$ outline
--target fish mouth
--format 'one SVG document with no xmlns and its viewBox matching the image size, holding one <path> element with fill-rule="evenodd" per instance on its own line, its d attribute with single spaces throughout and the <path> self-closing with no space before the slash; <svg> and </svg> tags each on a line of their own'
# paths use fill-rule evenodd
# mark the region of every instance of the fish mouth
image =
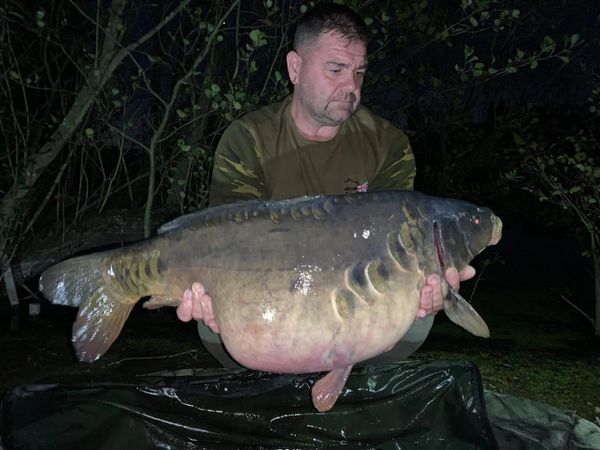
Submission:
<svg viewBox="0 0 600 450">
<path fill-rule="evenodd" d="M 492 213 L 491 219 L 493 224 L 492 235 L 489 245 L 496 245 L 500 240 L 502 236 L 502 229 L 503 225 L 501 219 L 495 215 L 493 214 Z"/>
</svg>

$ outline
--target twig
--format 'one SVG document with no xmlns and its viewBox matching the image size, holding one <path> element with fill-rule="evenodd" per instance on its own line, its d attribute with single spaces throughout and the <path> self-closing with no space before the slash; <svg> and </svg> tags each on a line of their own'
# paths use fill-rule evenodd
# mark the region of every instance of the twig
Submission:
<svg viewBox="0 0 600 450">
<path fill-rule="evenodd" d="M 479 272 L 472 290 L 470 295 L 469 298 L 468 302 L 471 303 L 476 291 L 478 284 L 482 277 L 485 270 L 489 264 L 490 263 L 484 263 L 480 271 Z"/>
<path fill-rule="evenodd" d="M 142 357 L 132 357 L 124 358 L 120 360 L 113 362 L 105 364 L 104 367 L 108 367 L 117 366 L 125 362 L 130 361 L 148 360 L 176 358 L 177 357 L 189 354 L 190 355 L 197 353 L 199 349 L 193 349 L 195 350 L 190 350 L 178 353 L 167 355 L 154 356 Z"/>
<path fill-rule="evenodd" d="M 591 323 L 592 327 L 596 326 L 595 325 L 595 322 L 593 318 L 584 312 L 584 311 L 569 300 L 563 295 L 561 293 L 561 298 L 571 306 L 579 312 Z"/>
<path fill-rule="evenodd" d="M 5 286 L 8 296 L 10 304 L 14 307 L 19 305 L 19 300 L 16 289 L 13 276 L 11 267 L 7 263 L 6 267 L 2 267 L 2 277 L 0 277 L 0 281 L 3 277 Z"/>
</svg>

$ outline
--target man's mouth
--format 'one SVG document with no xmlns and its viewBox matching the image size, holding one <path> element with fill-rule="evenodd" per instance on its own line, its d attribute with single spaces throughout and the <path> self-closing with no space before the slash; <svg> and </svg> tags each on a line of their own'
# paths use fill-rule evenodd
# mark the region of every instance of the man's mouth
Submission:
<svg viewBox="0 0 600 450">
<path fill-rule="evenodd" d="M 332 100 L 333 102 L 344 103 L 354 104 L 357 100 L 357 96 L 355 94 L 351 93 L 349 94 L 343 98 L 339 99 L 336 99 Z"/>
</svg>

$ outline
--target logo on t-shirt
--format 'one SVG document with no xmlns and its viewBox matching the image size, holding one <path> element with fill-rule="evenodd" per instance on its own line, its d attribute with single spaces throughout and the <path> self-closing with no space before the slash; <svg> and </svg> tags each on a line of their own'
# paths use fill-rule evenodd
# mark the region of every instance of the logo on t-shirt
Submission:
<svg viewBox="0 0 600 450">
<path fill-rule="evenodd" d="M 344 193 L 364 192 L 368 192 L 368 181 L 359 181 L 349 177 L 345 180 Z"/>
</svg>

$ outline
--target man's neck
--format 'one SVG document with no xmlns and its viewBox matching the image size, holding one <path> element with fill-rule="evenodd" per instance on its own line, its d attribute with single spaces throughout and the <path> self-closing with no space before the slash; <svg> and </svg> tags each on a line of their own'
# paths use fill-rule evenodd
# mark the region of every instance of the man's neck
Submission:
<svg viewBox="0 0 600 450">
<path fill-rule="evenodd" d="M 334 138 L 337 134 L 339 130 L 340 125 L 332 126 L 325 126 L 317 123 L 310 117 L 306 117 L 306 115 L 297 103 L 292 98 L 291 111 L 292 118 L 300 134 L 306 139 L 312 141 L 328 141 Z"/>
</svg>

